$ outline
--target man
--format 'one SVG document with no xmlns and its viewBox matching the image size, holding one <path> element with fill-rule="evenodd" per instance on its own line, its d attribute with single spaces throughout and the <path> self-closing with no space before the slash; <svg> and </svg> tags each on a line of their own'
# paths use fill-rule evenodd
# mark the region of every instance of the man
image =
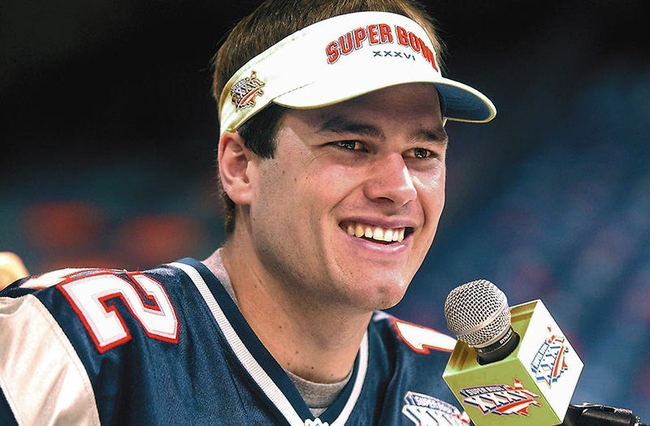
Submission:
<svg viewBox="0 0 650 426">
<path fill-rule="evenodd" d="M 440 46 L 426 13 L 410 0 L 275 1 L 266 1 L 234 28 L 215 58 L 214 89 L 220 114 L 219 176 L 226 208 L 227 241 L 203 263 L 189 258 L 142 272 L 90 269 L 58 271 L 17 281 L 0 295 L 0 422 L 55 423 L 367 425 L 427 424 L 458 425 L 469 423 L 441 378 L 453 340 L 434 331 L 398 320 L 380 311 L 399 302 L 433 241 L 445 198 L 446 120 L 486 122 L 496 115 L 493 104 L 476 90 L 441 76 Z"/>
</svg>

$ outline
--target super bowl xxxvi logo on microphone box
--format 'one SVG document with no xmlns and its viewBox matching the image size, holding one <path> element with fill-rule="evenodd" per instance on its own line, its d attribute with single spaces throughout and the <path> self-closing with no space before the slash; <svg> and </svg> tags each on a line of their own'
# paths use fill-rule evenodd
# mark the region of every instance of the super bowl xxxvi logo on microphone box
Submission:
<svg viewBox="0 0 650 426">
<path fill-rule="evenodd" d="M 559 380 L 560 376 L 569 368 L 566 361 L 566 356 L 569 352 L 569 348 L 566 343 L 566 339 L 560 335 L 552 334 L 549 338 L 543 342 L 538 351 L 531 364 L 531 372 L 534 373 L 535 377 L 538 382 L 544 382 L 550 387 Z M 552 333 L 550 326 L 549 333 Z"/>
<path fill-rule="evenodd" d="M 540 403 L 536 400 L 540 396 L 524 388 L 519 380 L 515 378 L 513 386 L 503 385 L 494 385 L 466 388 L 460 389 L 460 394 L 464 397 L 463 402 L 476 407 L 484 414 L 509 415 L 514 414 L 528 416 L 529 414 L 528 410 L 530 406 L 540 407 Z"/>
</svg>

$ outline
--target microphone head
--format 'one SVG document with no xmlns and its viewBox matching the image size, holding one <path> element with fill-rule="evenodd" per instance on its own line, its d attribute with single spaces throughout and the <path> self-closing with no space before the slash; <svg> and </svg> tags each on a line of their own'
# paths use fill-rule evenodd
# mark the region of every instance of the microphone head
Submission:
<svg viewBox="0 0 650 426">
<path fill-rule="evenodd" d="M 490 281 L 484 279 L 480 279 L 458 286 L 449 293 L 445 302 L 444 311 L 449 330 L 455 334 L 458 339 L 473 347 L 483 348 L 496 342 L 504 336 L 511 328 L 511 318 L 507 299 L 504 293 Z"/>
</svg>

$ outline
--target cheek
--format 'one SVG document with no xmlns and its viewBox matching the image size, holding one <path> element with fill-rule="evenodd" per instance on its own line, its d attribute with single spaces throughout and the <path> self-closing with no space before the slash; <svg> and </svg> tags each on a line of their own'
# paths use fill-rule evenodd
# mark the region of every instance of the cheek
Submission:
<svg viewBox="0 0 650 426">
<path fill-rule="evenodd" d="M 445 203 L 446 179 L 445 169 L 442 169 L 433 176 L 426 176 L 421 179 L 418 179 L 417 185 L 419 189 L 419 194 L 425 209 L 428 213 L 431 212 L 441 211 Z"/>
<path fill-rule="evenodd" d="M 275 221 L 282 222 L 288 221 L 297 227 L 309 220 L 311 210 L 323 203 L 328 199 L 329 188 L 336 184 L 335 179 L 326 178 L 318 174 L 312 173 L 307 169 L 294 166 L 284 167 L 283 163 L 275 162 L 267 165 L 260 170 L 259 179 L 258 198 L 263 206 L 264 211 L 259 214 L 275 215 Z"/>
<path fill-rule="evenodd" d="M 424 224 L 425 232 L 429 234 L 426 239 L 429 245 L 432 243 L 445 205 L 445 181 L 444 178 L 439 180 L 434 184 L 428 186 L 419 192 L 424 215 L 425 222 Z"/>
<path fill-rule="evenodd" d="M 309 164 L 301 176 L 295 180 L 296 190 L 300 192 L 307 201 L 315 204 L 336 202 L 350 192 L 355 187 L 355 183 L 357 179 L 354 174 L 344 167 L 340 166 L 332 166 L 324 162 Z"/>
<path fill-rule="evenodd" d="M 284 211 L 288 209 L 296 201 L 292 199 L 294 193 L 290 189 L 290 182 L 291 178 L 284 169 L 273 160 L 264 160 L 257 174 L 257 181 L 255 185 L 256 202 L 251 203 L 251 209 L 252 219 L 266 223 L 274 218 L 281 219 L 285 216 Z"/>
</svg>

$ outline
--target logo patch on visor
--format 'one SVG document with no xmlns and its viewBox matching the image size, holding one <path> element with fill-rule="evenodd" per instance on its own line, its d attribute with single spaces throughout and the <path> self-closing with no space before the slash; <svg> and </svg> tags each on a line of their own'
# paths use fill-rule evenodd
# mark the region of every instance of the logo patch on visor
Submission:
<svg viewBox="0 0 650 426">
<path fill-rule="evenodd" d="M 247 77 L 235 83 L 230 91 L 232 103 L 235 105 L 236 110 L 240 110 L 252 107 L 255 105 L 255 99 L 259 96 L 263 96 L 264 93 L 262 89 L 265 85 L 265 83 L 258 79 L 255 71 L 252 71 L 250 77 Z"/>
</svg>

